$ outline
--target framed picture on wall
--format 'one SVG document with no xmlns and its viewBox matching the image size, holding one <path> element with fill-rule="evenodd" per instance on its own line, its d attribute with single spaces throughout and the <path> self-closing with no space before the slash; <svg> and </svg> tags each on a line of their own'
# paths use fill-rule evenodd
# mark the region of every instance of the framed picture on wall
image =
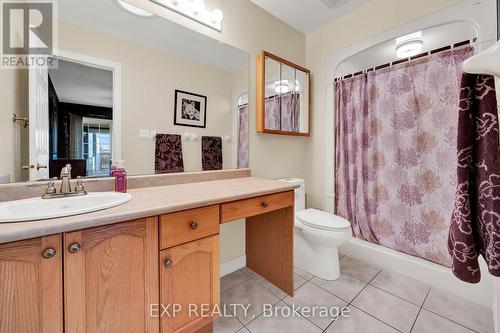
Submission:
<svg viewBox="0 0 500 333">
<path fill-rule="evenodd" d="M 183 91 L 177 90 L 175 92 L 175 102 L 174 125 L 177 125 L 193 127 L 206 128 L 207 97 L 200 95 Z"/>
</svg>

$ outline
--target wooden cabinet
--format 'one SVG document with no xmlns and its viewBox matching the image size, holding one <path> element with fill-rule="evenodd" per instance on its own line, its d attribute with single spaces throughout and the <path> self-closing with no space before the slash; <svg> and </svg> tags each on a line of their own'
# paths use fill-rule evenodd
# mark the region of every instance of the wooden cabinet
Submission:
<svg viewBox="0 0 500 333">
<path fill-rule="evenodd" d="M 164 215 L 160 217 L 160 248 L 164 249 L 213 235 L 218 234 L 220 229 L 219 222 L 219 207 L 218 205 L 212 206 L 188 210 Z"/>
<path fill-rule="evenodd" d="M 121 223 L 64 234 L 64 274 L 65 322 L 66 332 L 111 333 L 159 332 L 159 320 L 149 315 L 150 304 L 158 304 L 159 297 L 158 274 L 158 218 L 151 218 Z"/>
<path fill-rule="evenodd" d="M 160 255 L 161 264 L 160 273 L 160 302 L 165 306 L 178 304 L 181 310 L 174 316 L 161 316 L 161 333 L 191 333 L 202 328 L 214 320 L 210 315 L 214 305 L 218 305 L 220 301 L 220 284 L 219 277 L 220 253 L 220 240 L 218 235 L 205 238 L 181 245 L 162 251 Z M 190 305 L 192 310 L 190 315 Z"/>
<path fill-rule="evenodd" d="M 293 191 L 284 192 L 178 212 L 161 216 L 130 221 L 51 236 L 4 244 L 0 244 L 0 332 L 39 333 L 178 333 L 209 332 L 220 308 L 220 223 L 247 217 L 246 246 L 248 266 L 293 297 Z M 179 312 L 173 315 L 171 306 L 168 316 L 163 310 L 170 305 L 180 307 Z"/>
<path fill-rule="evenodd" d="M 0 332 L 30 333 L 34 332 L 47 333 L 63 332 L 62 266 L 61 235 L 50 236 L 0 245 Z"/>
<path fill-rule="evenodd" d="M 233 202 L 227 203 L 221 205 L 221 223 L 231 222 L 241 218 L 246 218 L 263 214 L 289 207 L 294 207 L 294 191 L 289 191 L 280 193 L 262 196 Z"/>
</svg>

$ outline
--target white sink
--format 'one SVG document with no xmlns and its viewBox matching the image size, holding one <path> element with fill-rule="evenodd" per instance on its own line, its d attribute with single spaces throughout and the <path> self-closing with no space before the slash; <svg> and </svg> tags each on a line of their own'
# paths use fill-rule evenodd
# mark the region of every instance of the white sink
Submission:
<svg viewBox="0 0 500 333">
<path fill-rule="evenodd" d="M 97 192 L 91 193 L 84 196 L 49 199 L 34 198 L 7 202 L 0 203 L 0 223 L 18 222 L 40 220 L 77 215 L 112 208 L 129 202 L 132 198 L 131 194 L 110 192 Z"/>
</svg>

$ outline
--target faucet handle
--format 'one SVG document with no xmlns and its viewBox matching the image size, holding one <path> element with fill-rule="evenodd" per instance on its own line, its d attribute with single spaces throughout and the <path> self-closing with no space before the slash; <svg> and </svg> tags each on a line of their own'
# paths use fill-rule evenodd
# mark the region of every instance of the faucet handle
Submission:
<svg viewBox="0 0 500 333">
<path fill-rule="evenodd" d="M 56 194 L 57 192 L 57 190 L 55 186 L 55 181 L 58 179 L 56 178 L 52 178 L 49 182 L 46 190 L 46 194 Z"/>
<path fill-rule="evenodd" d="M 75 192 L 77 193 L 86 194 L 85 188 L 84 188 L 82 180 L 81 180 L 79 176 L 75 187 Z"/>
</svg>

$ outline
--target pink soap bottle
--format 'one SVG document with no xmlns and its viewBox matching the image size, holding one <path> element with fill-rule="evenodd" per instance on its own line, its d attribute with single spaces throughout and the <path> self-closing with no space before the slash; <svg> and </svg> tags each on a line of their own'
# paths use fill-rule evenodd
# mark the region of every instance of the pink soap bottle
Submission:
<svg viewBox="0 0 500 333">
<path fill-rule="evenodd" d="M 116 166 L 116 169 L 112 170 L 112 175 L 115 179 L 115 192 L 124 193 L 128 192 L 127 191 L 127 173 L 123 165 L 124 164 L 120 164 Z"/>
</svg>

